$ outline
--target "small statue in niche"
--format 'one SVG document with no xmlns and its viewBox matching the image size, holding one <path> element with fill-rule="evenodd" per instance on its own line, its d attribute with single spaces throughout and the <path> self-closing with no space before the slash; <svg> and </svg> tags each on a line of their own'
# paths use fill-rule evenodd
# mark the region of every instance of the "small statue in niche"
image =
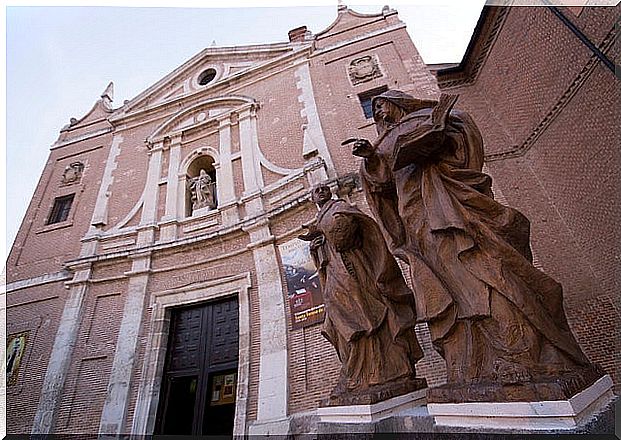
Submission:
<svg viewBox="0 0 621 440">
<path fill-rule="evenodd" d="M 414 332 L 416 320 L 414 296 L 406 284 L 397 262 L 390 253 L 379 228 L 373 220 L 355 207 L 342 200 L 333 200 L 330 188 L 325 185 L 320 185 L 312 191 L 312 199 L 320 209 L 315 222 L 309 228 L 308 233 L 299 238 L 310 242 L 311 253 L 319 273 L 325 305 L 326 313 L 322 334 L 335 348 L 342 364 L 338 383 L 325 403 L 329 406 L 337 405 L 370 404 L 427 387 L 426 381 L 415 377 L 415 363 L 424 356 Z"/>
<path fill-rule="evenodd" d="M 79 181 L 81 177 L 84 168 L 84 164 L 80 162 L 76 162 L 70 164 L 65 167 L 61 180 L 61 184 L 67 185 Z"/>
<path fill-rule="evenodd" d="M 190 179 L 189 186 L 191 193 L 192 209 L 193 211 L 207 207 L 212 209 L 216 207 L 214 192 L 214 188 L 215 184 L 213 183 L 211 178 L 204 169 L 201 169 L 198 177 Z"/>
<path fill-rule="evenodd" d="M 587 387 L 604 374 L 600 367 L 590 364 L 570 330 L 564 311 L 561 285 L 533 266 L 529 240 L 529 221 L 519 211 L 495 202 L 491 189 L 491 178 L 482 172 L 483 144 L 480 131 L 467 113 L 452 109 L 458 96 L 443 95 L 436 101 L 418 99 L 400 91 L 390 90 L 373 98 L 372 107 L 379 137 L 372 143 L 364 139 L 349 139 L 342 144 L 353 144 L 352 154 L 363 158 L 360 174 L 368 203 L 390 244 L 392 252 L 409 264 L 420 316 L 428 322 L 434 346 L 447 362 L 448 385 L 428 390 L 428 402 L 564 400 Z"/>
</svg>

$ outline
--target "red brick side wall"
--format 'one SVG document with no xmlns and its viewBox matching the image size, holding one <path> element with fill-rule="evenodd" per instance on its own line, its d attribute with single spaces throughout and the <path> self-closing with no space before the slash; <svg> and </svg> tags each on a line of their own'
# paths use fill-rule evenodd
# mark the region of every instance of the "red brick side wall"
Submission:
<svg viewBox="0 0 621 440">
<path fill-rule="evenodd" d="M 108 134 L 52 150 L 7 260 L 7 283 L 47 273 L 60 271 L 63 263 L 79 253 L 80 243 L 78 238 L 83 236 L 88 230 L 112 136 Z M 75 194 L 67 222 L 50 225 L 46 225 L 55 198 L 70 194 Z M 62 185 L 61 181 L 66 165 L 79 161 L 85 165 L 81 181 L 70 185 Z"/>
</svg>

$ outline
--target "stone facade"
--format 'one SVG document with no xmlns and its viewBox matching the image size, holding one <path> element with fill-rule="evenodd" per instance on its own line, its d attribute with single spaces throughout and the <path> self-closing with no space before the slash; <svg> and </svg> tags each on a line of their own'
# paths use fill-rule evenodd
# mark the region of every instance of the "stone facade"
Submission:
<svg viewBox="0 0 621 440">
<path fill-rule="evenodd" d="M 63 128 L 46 165 L 7 263 L 7 335 L 29 334 L 15 383 L 7 386 L 7 414 L 9 433 L 151 433 L 155 430 L 172 309 L 236 296 L 239 306 L 239 347 L 234 434 L 283 433 L 302 425 L 336 383 L 339 365 L 335 352 L 320 334 L 320 325 L 293 330 L 278 245 L 296 238 L 316 213 L 308 192 L 315 183 L 327 181 L 342 197 L 369 212 L 356 178 L 358 163 L 340 143 L 348 137 L 374 138 L 373 121 L 365 116 L 360 99 L 389 87 L 427 98 L 437 97 L 441 88 L 462 94 L 457 106 L 471 112 L 485 136 L 488 172 L 494 177 L 497 197 L 522 210 L 532 221 L 534 251 L 541 266 L 565 285 L 567 314 L 585 352 L 618 380 L 612 344 L 620 326 L 613 300 L 618 290 L 618 219 L 619 136 L 612 128 L 618 116 L 618 79 L 593 59 L 589 51 L 547 10 L 485 8 L 465 61 L 456 69 L 436 72 L 438 82 L 423 62 L 395 11 L 385 7 L 380 14 L 362 15 L 340 5 L 335 22 L 317 35 L 303 28 L 290 31 L 290 42 L 204 50 L 120 108 L 112 107 L 113 87 L 109 86 L 87 115 Z M 608 43 L 618 8 L 584 8 L 578 12 L 560 8 L 618 63 L 618 49 Z M 214 178 L 217 208 L 192 211 L 187 181 L 204 168 Z M 425 325 L 417 328 L 426 356 L 416 367 L 431 385 L 443 382 L 444 362 L 432 349 Z M 66 218 L 52 222 L 50 215 L 70 195 L 74 195 Z M 549 44 L 550 25 L 560 41 Z M 514 39 L 517 31 L 529 39 Z"/>
</svg>

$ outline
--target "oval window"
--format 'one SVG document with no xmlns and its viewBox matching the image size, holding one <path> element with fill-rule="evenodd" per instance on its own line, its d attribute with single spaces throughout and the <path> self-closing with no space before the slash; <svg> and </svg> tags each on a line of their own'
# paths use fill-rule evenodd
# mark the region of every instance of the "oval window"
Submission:
<svg viewBox="0 0 621 440">
<path fill-rule="evenodd" d="M 198 84 L 201 85 L 205 85 L 212 81 L 215 78 L 217 71 L 211 67 L 200 74 L 198 78 Z"/>
</svg>

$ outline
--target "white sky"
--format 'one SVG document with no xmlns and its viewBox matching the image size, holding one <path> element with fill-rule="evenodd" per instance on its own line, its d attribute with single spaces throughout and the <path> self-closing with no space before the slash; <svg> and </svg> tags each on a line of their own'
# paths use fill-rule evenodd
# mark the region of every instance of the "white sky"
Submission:
<svg viewBox="0 0 621 440">
<path fill-rule="evenodd" d="M 288 30 L 304 25 L 313 33 L 319 33 L 336 19 L 337 0 L 310 0 L 287 3 L 259 1 L 261 7 L 220 9 L 203 7 L 183 8 L 161 7 L 117 7 L 129 3 L 112 1 L 92 3 L 106 7 L 45 7 L 43 2 L 29 2 L 37 7 L 8 6 L 6 12 L 6 63 L 6 241 L 0 244 L 0 261 L 5 261 L 49 154 L 49 149 L 71 117 L 80 118 L 90 109 L 110 81 L 114 82 L 114 107 L 120 107 L 124 101 L 133 97 L 215 41 L 217 46 L 270 43 L 288 41 Z M 484 4 L 484 0 L 403 1 L 391 5 L 397 12 L 426 63 L 460 62 Z M 362 13 L 379 13 L 383 6 L 359 0 L 355 3 L 345 1 L 349 8 Z M 316 5 L 309 7 L 268 7 L 280 4 Z M 217 4 L 241 5 L 250 3 L 230 0 Z M 199 5 L 206 2 L 184 2 L 180 0 L 175 5 Z M 4 218 L 0 214 L 0 235 L 4 228 Z M 63 5 L 77 5 L 81 3 L 66 1 Z"/>
</svg>

